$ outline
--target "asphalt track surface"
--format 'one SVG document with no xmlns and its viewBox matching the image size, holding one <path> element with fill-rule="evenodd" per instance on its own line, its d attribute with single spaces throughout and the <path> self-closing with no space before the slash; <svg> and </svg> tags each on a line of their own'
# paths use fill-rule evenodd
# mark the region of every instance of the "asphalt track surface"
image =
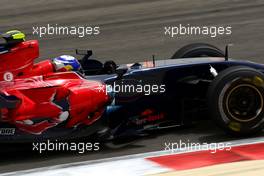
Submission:
<svg viewBox="0 0 264 176">
<path fill-rule="evenodd" d="M 33 0 L 1 0 L 0 11 L 0 31 L 6 31 L 12 29 L 19 29 L 25 32 L 29 39 L 38 39 L 40 42 L 40 50 L 41 54 L 39 60 L 55 57 L 62 54 L 73 54 L 76 48 L 87 49 L 85 48 L 93 49 L 95 53 L 95 57 L 105 60 L 111 59 L 119 63 L 125 63 L 145 60 L 155 54 L 157 58 L 162 59 L 169 58 L 177 49 L 186 44 L 194 42 L 204 42 L 213 44 L 222 48 L 228 43 L 233 43 L 230 53 L 231 57 L 246 60 L 250 60 L 264 63 L 263 57 L 264 37 L 264 1 L 260 0 L 198 0 L 194 1 L 182 0 L 107 0 L 88 0 L 90 1 L 81 0 L 77 1 L 73 0 L 66 1 L 62 0 L 41 0 L 37 1 Z M 124 148 L 116 150 L 103 149 L 102 151 L 82 154 L 77 154 L 73 152 L 54 152 L 43 154 L 24 150 L 22 146 L 16 146 L 16 151 L 0 152 L 0 172 L 5 172 L 59 164 L 103 158 L 159 150 L 163 150 L 165 146 L 164 143 L 169 142 L 189 141 L 194 142 L 217 142 L 234 139 L 225 134 L 210 122 L 206 122 L 187 129 L 175 129 L 162 132 L 158 135 L 154 134 L 153 136 L 140 140 L 133 144 Z M 81 38 L 74 36 L 62 36 L 54 35 L 41 38 L 32 34 L 33 30 L 33 26 L 47 26 L 47 24 L 57 24 L 63 26 L 74 26 L 83 25 L 100 27 L 100 35 Z M 172 38 L 164 35 L 164 26 L 177 26 L 180 24 L 186 25 L 190 24 L 194 26 L 232 26 L 232 35 L 217 36 L 216 38 L 200 35 L 189 35 L 179 36 Z"/>
</svg>

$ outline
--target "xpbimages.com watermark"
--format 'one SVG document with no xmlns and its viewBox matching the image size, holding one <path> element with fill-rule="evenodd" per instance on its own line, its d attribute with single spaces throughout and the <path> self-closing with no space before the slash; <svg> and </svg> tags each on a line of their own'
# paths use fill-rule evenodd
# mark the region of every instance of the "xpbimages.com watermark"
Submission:
<svg viewBox="0 0 264 176">
<path fill-rule="evenodd" d="M 172 38 L 175 37 L 182 35 L 204 35 L 209 36 L 213 38 L 224 35 L 231 35 L 232 33 L 232 27 L 230 26 L 193 26 L 189 24 L 185 25 L 180 24 L 176 26 L 165 26 L 164 29 L 164 35 L 169 36 Z"/>
<path fill-rule="evenodd" d="M 215 153 L 218 151 L 229 151 L 232 149 L 231 144 L 232 143 L 200 143 L 190 142 L 189 140 L 186 142 L 185 142 L 181 140 L 178 142 L 165 142 L 164 145 L 164 150 L 172 152 L 172 153 L 181 151 L 185 150 L 190 151 L 207 150 L 214 154 Z"/>
<path fill-rule="evenodd" d="M 147 95 L 164 93 L 166 90 L 166 86 L 162 84 L 161 85 L 155 84 L 150 84 L 132 83 L 127 83 L 122 81 L 117 83 L 115 82 L 111 85 L 106 85 L 106 90 L 109 94 L 109 92 L 126 94 L 129 95 L 137 93 L 138 94 L 142 94 Z"/>
<path fill-rule="evenodd" d="M 44 26 L 33 26 L 32 29 L 32 34 L 41 37 L 48 35 L 69 35 L 76 36 L 80 38 L 82 38 L 87 36 L 96 35 L 100 34 L 100 27 L 98 26 L 85 26 L 87 25 L 81 26 L 62 26 L 57 24 L 53 25 L 52 24 L 48 24 Z"/>
<path fill-rule="evenodd" d="M 32 143 L 32 150 L 35 151 L 39 152 L 40 154 L 47 151 L 66 151 L 77 152 L 80 154 L 82 154 L 86 152 L 97 151 L 101 150 L 100 149 L 100 143 L 82 142 L 66 142 L 52 141 L 48 140 L 44 142 L 38 142 Z"/>
<path fill-rule="evenodd" d="M 155 94 L 161 94 L 166 92 L 166 86 L 165 84 L 145 83 L 141 80 L 137 80 L 131 79 L 132 80 L 126 79 L 128 80 L 124 80 L 116 81 L 112 84 L 106 84 L 105 86 L 100 83 L 98 83 L 98 86 L 94 88 L 100 92 L 103 92 L 107 94 L 112 93 L 121 95 L 125 96 L 129 96 L 137 94 L 139 95 L 143 95 L 147 96 Z"/>
</svg>

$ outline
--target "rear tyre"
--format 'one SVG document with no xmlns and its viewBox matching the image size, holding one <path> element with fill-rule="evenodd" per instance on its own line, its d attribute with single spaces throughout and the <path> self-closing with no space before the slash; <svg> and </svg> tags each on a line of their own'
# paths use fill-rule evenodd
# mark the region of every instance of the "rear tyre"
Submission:
<svg viewBox="0 0 264 176">
<path fill-rule="evenodd" d="M 241 136 L 250 135 L 255 133 L 263 129 L 264 121 L 264 74 L 252 68 L 241 66 L 236 66 L 227 69 L 221 72 L 212 82 L 208 90 L 208 104 L 210 115 L 215 121 L 218 125 L 228 132 L 237 135 Z"/>
<path fill-rule="evenodd" d="M 175 52 L 171 58 L 172 59 L 186 58 L 203 57 L 224 57 L 224 52 L 218 48 L 212 45 L 204 43 L 194 43 L 185 46 L 181 48 L 176 52 Z"/>
</svg>

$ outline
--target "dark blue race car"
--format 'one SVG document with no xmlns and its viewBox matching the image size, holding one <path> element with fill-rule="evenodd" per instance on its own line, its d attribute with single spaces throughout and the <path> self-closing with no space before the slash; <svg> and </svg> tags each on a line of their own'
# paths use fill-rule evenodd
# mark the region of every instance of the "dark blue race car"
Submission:
<svg viewBox="0 0 264 176">
<path fill-rule="evenodd" d="M 238 136 L 253 134 L 263 129 L 264 117 L 264 65 L 247 61 L 233 60 L 228 58 L 228 46 L 225 53 L 212 45 L 199 43 L 185 46 L 176 52 L 171 59 L 165 60 L 155 60 L 155 57 L 150 61 L 132 64 L 118 65 L 112 61 L 106 61 L 104 64 L 95 59 L 88 59 L 92 52 L 89 50 L 81 61 L 87 79 L 94 79 L 104 81 L 112 92 L 114 99 L 112 105 L 109 106 L 106 114 L 107 124 L 112 137 L 111 139 L 121 139 L 136 135 L 143 135 L 153 130 L 168 128 L 192 124 L 196 121 L 206 118 L 210 118 L 227 132 Z"/>
</svg>

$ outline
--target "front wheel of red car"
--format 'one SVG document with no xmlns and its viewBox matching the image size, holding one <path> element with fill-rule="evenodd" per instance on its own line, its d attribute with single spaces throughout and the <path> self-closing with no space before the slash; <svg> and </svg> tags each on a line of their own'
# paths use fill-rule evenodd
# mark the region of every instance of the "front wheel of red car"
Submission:
<svg viewBox="0 0 264 176">
<path fill-rule="evenodd" d="M 233 134 L 241 136 L 250 135 L 258 132 L 263 129 L 264 121 L 264 74 L 254 69 L 246 67 L 240 66 L 236 66 L 227 69 L 221 72 L 212 82 L 208 90 L 208 106 L 210 115 L 220 127 Z"/>
</svg>

